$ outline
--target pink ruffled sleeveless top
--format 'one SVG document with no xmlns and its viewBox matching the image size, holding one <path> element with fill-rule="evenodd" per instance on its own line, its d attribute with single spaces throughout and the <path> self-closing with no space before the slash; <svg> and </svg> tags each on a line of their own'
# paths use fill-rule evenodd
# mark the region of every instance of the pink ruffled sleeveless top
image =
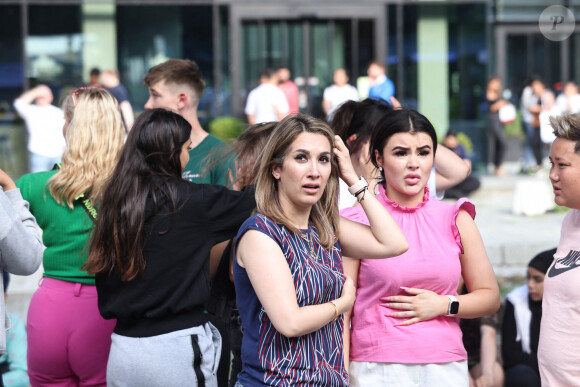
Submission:
<svg viewBox="0 0 580 387">
<path fill-rule="evenodd" d="M 382 298 L 394 295 L 407 295 L 400 287 L 428 289 L 442 295 L 456 295 L 461 269 L 459 257 L 463 252 L 459 231 L 456 225 L 456 218 L 461 209 L 465 210 L 474 218 L 475 214 L 474 205 L 466 199 L 461 199 L 455 204 L 446 203 L 430 197 L 426 187 L 423 202 L 413 208 L 403 207 L 388 199 L 381 186 L 377 198 L 389 212 L 402 230 L 409 243 L 408 251 L 397 257 L 376 260 L 362 259 L 359 272 L 357 295 L 351 322 L 351 338 L 350 359 L 356 361 L 399 363 L 441 363 L 465 360 L 467 356 L 462 340 L 459 319 L 445 316 L 407 326 L 396 326 L 405 319 L 389 317 L 396 310 L 385 307 Z M 354 221 L 368 225 L 368 220 L 361 206 L 342 210 L 340 214 Z"/>
</svg>

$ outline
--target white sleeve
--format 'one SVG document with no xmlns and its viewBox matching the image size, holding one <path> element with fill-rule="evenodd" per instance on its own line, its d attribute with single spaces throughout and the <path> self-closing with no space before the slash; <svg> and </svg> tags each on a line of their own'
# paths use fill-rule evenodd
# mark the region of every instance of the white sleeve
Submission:
<svg viewBox="0 0 580 387">
<path fill-rule="evenodd" d="M 255 92 L 252 90 L 248 96 L 247 103 L 246 101 L 245 114 L 248 115 L 255 115 L 256 111 L 256 103 Z"/>
<path fill-rule="evenodd" d="M 324 89 L 323 96 L 323 100 L 329 100 L 330 98 L 329 93 L 330 95 L 330 86 Z"/>
<path fill-rule="evenodd" d="M 35 105 L 26 103 L 20 99 L 18 99 L 18 98 L 14 100 L 14 104 L 13 105 L 16 110 L 20 116 L 24 119 L 26 119 L 29 115 L 33 113 L 35 106 Z"/>
<path fill-rule="evenodd" d="M 278 95 L 276 105 L 278 109 L 281 114 L 285 114 L 289 112 L 289 106 L 286 97 L 282 91 L 283 90 L 278 89 L 279 92 L 277 93 Z"/>
<path fill-rule="evenodd" d="M 352 86 L 351 85 L 350 92 L 351 90 L 350 94 L 349 99 L 353 101 L 358 101 L 360 100 L 358 92 L 356 88 Z"/>
</svg>

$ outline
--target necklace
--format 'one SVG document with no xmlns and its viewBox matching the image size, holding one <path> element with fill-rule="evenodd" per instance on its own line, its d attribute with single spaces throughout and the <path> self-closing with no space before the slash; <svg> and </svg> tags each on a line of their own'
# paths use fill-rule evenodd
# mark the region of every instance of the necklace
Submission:
<svg viewBox="0 0 580 387">
<path fill-rule="evenodd" d="M 310 251 L 310 256 L 315 259 L 318 260 L 318 255 L 314 256 L 314 246 L 312 230 L 310 226 L 309 225 L 308 231 L 309 229 L 309 235 L 301 232 L 300 235 L 304 241 L 305 240 L 308 243 Z"/>
</svg>

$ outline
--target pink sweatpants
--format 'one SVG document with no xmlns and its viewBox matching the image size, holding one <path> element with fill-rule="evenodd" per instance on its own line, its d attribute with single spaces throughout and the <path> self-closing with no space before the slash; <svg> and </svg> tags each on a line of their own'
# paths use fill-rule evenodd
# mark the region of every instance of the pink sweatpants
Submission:
<svg viewBox="0 0 580 387">
<path fill-rule="evenodd" d="M 39 288 L 33 296 L 29 307 L 27 324 L 28 342 L 28 372 L 32 386 L 106 386 L 106 370 L 111 341 L 111 335 L 115 326 L 115 320 L 106 320 L 101 317 L 98 310 L 96 286 L 87 285 L 44 277 Z"/>
</svg>

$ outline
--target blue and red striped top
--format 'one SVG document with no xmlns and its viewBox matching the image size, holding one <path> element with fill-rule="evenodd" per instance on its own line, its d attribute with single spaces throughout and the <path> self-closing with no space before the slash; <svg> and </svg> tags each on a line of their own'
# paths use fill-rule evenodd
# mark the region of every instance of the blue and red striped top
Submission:
<svg viewBox="0 0 580 387">
<path fill-rule="evenodd" d="M 242 370 L 238 376 L 239 383 L 246 386 L 264 385 L 281 386 L 301 385 L 322 386 L 348 386 L 349 378 L 344 366 L 343 349 L 343 321 L 342 317 L 324 326 L 319 330 L 303 336 L 292 338 L 285 337 L 275 329 L 259 300 L 244 268 L 240 267 L 234 258 L 234 272 L 237 302 L 241 317 L 244 333 L 242 345 Z M 309 243 L 298 233 L 291 232 L 285 227 L 274 222 L 264 215 L 258 213 L 245 221 L 238 233 L 238 240 L 249 230 L 256 230 L 267 235 L 277 242 L 285 256 L 293 277 L 298 305 L 301 307 L 309 305 L 322 304 L 340 297 L 344 280 L 341 251 L 338 240 L 330 251 L 320 245 L 318 233 L 315 227 L 311 225 L 314 253 L 312 257 Z"/>
</svg>

